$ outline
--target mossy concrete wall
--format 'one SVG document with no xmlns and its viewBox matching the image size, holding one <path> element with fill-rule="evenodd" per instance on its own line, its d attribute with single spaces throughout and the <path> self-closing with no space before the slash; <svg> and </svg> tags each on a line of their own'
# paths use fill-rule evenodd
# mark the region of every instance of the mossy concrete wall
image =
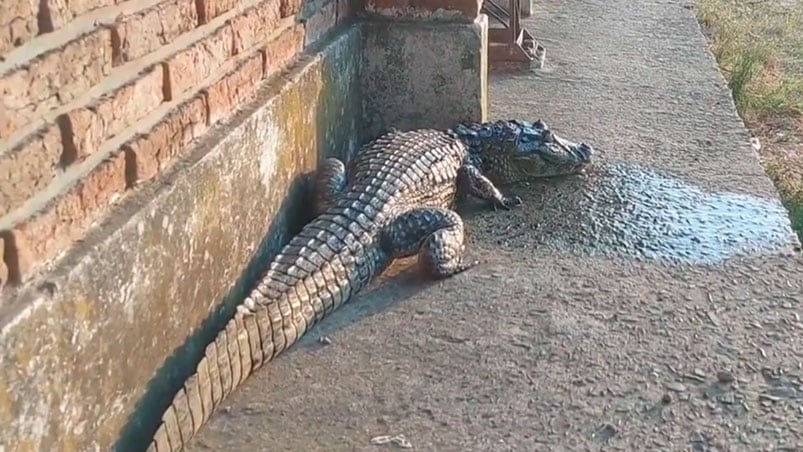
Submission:
<svg viewBox="0 0 803 452">
<path fill-rule="evenodd" d="M 218 126 L 193 148 L 189 157 L 171 169 L 160 183 L 145 187 L 116 207 L 112 215 L 35 284 L 23 289 L 16 298 L 0 307 L 0 443 L 9 451 L 139 450 L 178 386 L 188 375 L 207 344 L 272 256 L 307 218 L 308 175 L 323 156 L 352 156 L 364 138 L 388 127 L 447 127 L 456 121 L 485 119 L 487 23 L 368 22 L 344 24 L 331 38 L 309 50 L 292 71 L 262 88 L 258 97 L 230 122 Z"/>
</svg>

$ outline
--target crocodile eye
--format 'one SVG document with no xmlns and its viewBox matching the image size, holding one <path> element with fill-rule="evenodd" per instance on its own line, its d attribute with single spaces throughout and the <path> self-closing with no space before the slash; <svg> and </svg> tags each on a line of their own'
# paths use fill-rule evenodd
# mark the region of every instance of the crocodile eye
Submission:
<svg viewBox="0 0 803 452">
<path fill-rule="evenodd" d="M 464 124 L 460 123 L 455 127 L 455 131 L 456 131 L 461 134 L 467 134 L 465 135 L 471 134 L 474 132 L 468 127 Z"/>
<path fill-rule="evenodd" d="M 554 137 L 551 131 L 549 130 L 544 130 L 541 135 L 541 139 L 546 143 L 549 143 L 554 141 Z"/>
</svg>

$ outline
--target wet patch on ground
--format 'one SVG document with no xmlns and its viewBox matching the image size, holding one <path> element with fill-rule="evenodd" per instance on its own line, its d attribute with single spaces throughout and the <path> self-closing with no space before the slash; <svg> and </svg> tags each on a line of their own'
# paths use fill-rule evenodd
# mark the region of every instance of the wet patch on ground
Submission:
<svg viewBox="0 0 803 452">
<path fill-rule="evenodd" d="M 476 222 L 497 240 L 498 244 L 515 248 L 558 249 L 594 255 L 617 255 L 639 260 L 646 259 L 678 264 L 714 264 L 734 256 L 790 250 L 798 244 L 791 232 L 787 213 L 779 201 L 739 193 L 713 192 L 651 169 L 627 163 L 618 162 L 594 165 L 582 176 L 551 179 L 521 187 L 514 187 L 510 190 L 521 195 L 526 203 L 517 209 L 528 210 L 530 215 L 515 211 L 509 212 L 506 224 L 500 222 L 498 214 L 484 215 L 480 206 L 467 206 L 466 217 L 477 215 Z"/>
</svg>

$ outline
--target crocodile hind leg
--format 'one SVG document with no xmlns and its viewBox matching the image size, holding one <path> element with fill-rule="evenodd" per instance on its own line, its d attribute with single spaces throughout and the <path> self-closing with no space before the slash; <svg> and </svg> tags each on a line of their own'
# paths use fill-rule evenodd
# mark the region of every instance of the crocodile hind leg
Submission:
<svg viewBox="0 0 803 452">
<path fill-rule="evenodd" d="M 314 195 L 314 211 L 316 216 L 323 213 L 345 189 L 347 182 L 346 169 L 345 165 L 340 159 L 334 158 L 326 158 L 322 163 L 316 172 L 313 185 Z"/>
<path fill-rule="evenodd" d="M 470 164 L 465 164 L 458 170 L 458 188 L 462 195 L 468 194 L 477 198 L 491 202 L 496 210 L 499 206 L 505 209 L 509 209 L 514 206 L 522 204 L 521 198 L 515 195 L 511 196 L 504 195 L 488 178 L 483 175 L 477 167 Z"/>
<path fill-rule="evenodd" d="M 466 271 L 478 263 L 477 261 L 469 262 L 464 261 L 465 241 L 465 227 L 462 219 L 454 210 L 432 207 L 424 207 L 407 211 L 394 219 L 381 231 L 381 244 L 385 250 L 395 258 L 409 257 L 417 253 L 419 265 L 424 272 L 438 278 L 445 278 Z"/>
</svg>

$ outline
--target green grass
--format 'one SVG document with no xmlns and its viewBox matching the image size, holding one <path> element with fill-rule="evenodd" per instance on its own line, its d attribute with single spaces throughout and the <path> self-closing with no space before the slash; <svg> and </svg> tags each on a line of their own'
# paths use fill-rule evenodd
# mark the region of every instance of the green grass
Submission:
<svg viewBox="0 0 803 452">
<path fill-rule="evenodd" d="M 762 147 L 759 152 L 767 174 L 772 178 L 789 212 L 794 228 L 803 241 L 803 0 L 698 0 L 697 15 L 710 40 L 711 50 L 727 80 L 739 113 L 754 136 L 759 137 Z"/>
<path fill-rule="evenodd" d="M 795 159 L 785 160 L 781 158 L 766 158 L 764 164 L 765 170 L 777 187 L 782 198 L 784 205 L 789 212 L 792 225 L 803 243 L 803 177 L 799 176 L 803 168 L 803 159 L 799 158 Z M 803 150 L 798 147 L 798 152 L 802 152 Z"/>
<path fill-rule="evenodd" d="M 785 207 L 789 210 L 793 228 L 795 229 L 799 238 L 803 243 L 803 196 L 798 198 L 790 198 L 785 200 L 784 203 Z"/>
<path fill-rule="evenodd" d="M 698 6 L 698 17 L 712 39 L 712 50 L 728 81 L 740 113 L 747 115 L 746 120 L 754 121 L 778 115 L 803 115 L 803 3 L 791 0 L 700 0 Z"/>
</svg>

